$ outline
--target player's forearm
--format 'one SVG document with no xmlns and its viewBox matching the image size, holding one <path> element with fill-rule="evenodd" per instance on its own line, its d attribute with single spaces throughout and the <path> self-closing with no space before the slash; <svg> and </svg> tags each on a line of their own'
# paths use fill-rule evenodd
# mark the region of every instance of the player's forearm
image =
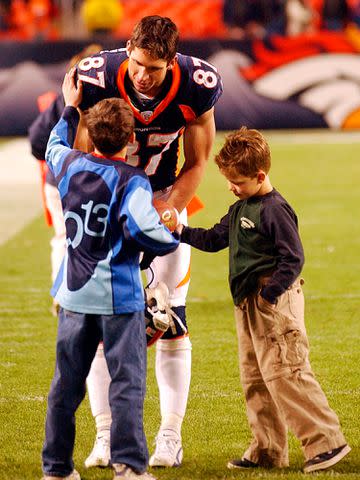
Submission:
<svg viewBox="0 0 360 480">
<path fill-rule="evenodd" d="M 171 204 L 176 207 L 179 212 L 183 210 L 193 197 L 203 177 L 209 156 L 211 151 L 215 136 L 215 126 L 213 114 L 213 109 L 211 109 L 186 127 L 184 134 L 184 150 L 185 162 L 183 167 L 175 182 L 168 201 Z"/>
<path fill-rule="evenodd" d="M 188 170 L 182 171 L 175 182 L 172 188 L 171 193 L 167 201 L 168 203 L 172 205 L 180 212 L 185 208 L 193 197 L 201 181 L 204 174 L 205 165 L 199 165 Z"/>
</svg>

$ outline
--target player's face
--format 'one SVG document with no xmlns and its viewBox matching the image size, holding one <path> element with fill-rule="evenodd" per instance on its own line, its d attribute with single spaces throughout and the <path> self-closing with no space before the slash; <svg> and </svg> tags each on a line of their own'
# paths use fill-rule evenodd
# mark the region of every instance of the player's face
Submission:
<svg viewBox="0 0 360 480">
<path fill-rule="evenodd" d="M 226 171 L 224 170 L 220 170 L 227 180 L 229 190 L 237 197 L 242 200 L 246 199 L 259 194 L 262 185 L 264 180 L 265 176 L 264 172 L 260 172 L 254 177 L 250 177 L 235 173 Z"/>
<path fill-rule="evenodd" d="M 175 59 L 169 63 L 163 59 L 156 59 L 152 58 L 147 50 L 141 49 L 136 47 L 131 51 L 128 50 L 129 59 L 128 72 L 131 82 L 136 90 L 141 93 L 152 97 L 157 95 L 166 76 L 168 70 L 173 68 L 175 64 Z"/>
</svg>

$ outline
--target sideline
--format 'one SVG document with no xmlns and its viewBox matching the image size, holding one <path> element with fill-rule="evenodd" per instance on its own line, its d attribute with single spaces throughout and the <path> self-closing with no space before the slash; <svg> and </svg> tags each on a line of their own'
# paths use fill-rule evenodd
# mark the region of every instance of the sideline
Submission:
<svg viewBox="0 0 360 480">
<path fill-rule="evenodd" d="M 308 129 L 300 130 L 298 129 L 294 130 L 288 129 L 290 130 L 260 130 L 272 144 L 321 144 L 325 143 L 330 144 L 356 144 L 360 143 L 360 134 L 359 130 L 342 130 L 320 129 L 314 129 L 310 130 Z"/>
<path fill-rule="evenodd" d="M 3 141 L 0 145 L 0 246 L 17 233 L 41 213 L 42 209 L 41 200 L 39 167 L 36 160 L 31 154 L 30 145 L 27 138 L 18 138 L 8 141 Z"/>
</svg>

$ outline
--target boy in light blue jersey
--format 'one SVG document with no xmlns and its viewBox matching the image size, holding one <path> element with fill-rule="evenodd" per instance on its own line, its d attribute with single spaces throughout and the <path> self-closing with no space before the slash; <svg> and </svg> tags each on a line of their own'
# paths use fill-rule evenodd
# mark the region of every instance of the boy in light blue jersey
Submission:
<svg viewBox="0 0 360 480">
<path fill-rule="evenodd" d="M 152 204 L 152 191 L 146 173 L 124 163 L 127 143 L 133 133 L 134 121 L 130 107 L 123 100 L 112 98 L 100 102 L 86 112 L 85 117 L 89 135 L 95 146 L 94 152 L 88 154 L 71 149 L 73 132 L 79 119 L 77 109 L 82 97 L 82 84 L 74 82 L 74 69 L 65 76 L 63 87 L 65 108 L 61 118 L 52 131 L 46 153 L 46 161 L 55 176 L 61 198 L 66 226 L 67 251 L 51 293 L 60 305 L 55 373 L 48 398 L 45 441 L 42 453 L 44 480 L 68 479 L 79 480 L 81 476 L 74 469 L 72 457 L 75 435 L 75 412 L 85 395 L 85 381 L 98 345 L 102 341 L 111 379 L 109 394 L 112 418 L 111 435 L 111 460 L 115 473 L 113 478 L 153 479 L 147 472 L 148 452 L 143 426 L 143 408 L 146 374 L 146 340 L 144 314 L 144 297 L 139 265 L 140 251 L 152 255 L 164 255 L 175 250 L 179 243 L 162 224 Z"/>
</svg>

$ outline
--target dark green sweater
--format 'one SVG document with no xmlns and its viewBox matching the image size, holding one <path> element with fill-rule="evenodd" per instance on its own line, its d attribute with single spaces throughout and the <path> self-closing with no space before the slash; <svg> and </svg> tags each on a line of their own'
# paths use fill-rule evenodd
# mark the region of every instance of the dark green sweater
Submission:
<svg viewBox="0 0 360 480">
<path fill-rule="evenodd" d="M 293 283 L 300 273 L 304 262 L 303 250 L 298 231 L 298 224 L 296 214 L 288 203 L 274 188 L 269 194 L 238 201 L 230 207 L 228 212 L 219 222 L 209 229 L 185 227 L 181 235 L 181 241 L 201 250 L 209 252 L 214 252 L 229 247 L 229 282 L 232 295 L 235 305 L 239 304 L 244 299 L 259 288 L 259 277 L 266 275 L 271 277 L 267 285 L 262 289 L 261 294 L 268 302 L 275 303 L 277 298 Z"/>
</svg>

